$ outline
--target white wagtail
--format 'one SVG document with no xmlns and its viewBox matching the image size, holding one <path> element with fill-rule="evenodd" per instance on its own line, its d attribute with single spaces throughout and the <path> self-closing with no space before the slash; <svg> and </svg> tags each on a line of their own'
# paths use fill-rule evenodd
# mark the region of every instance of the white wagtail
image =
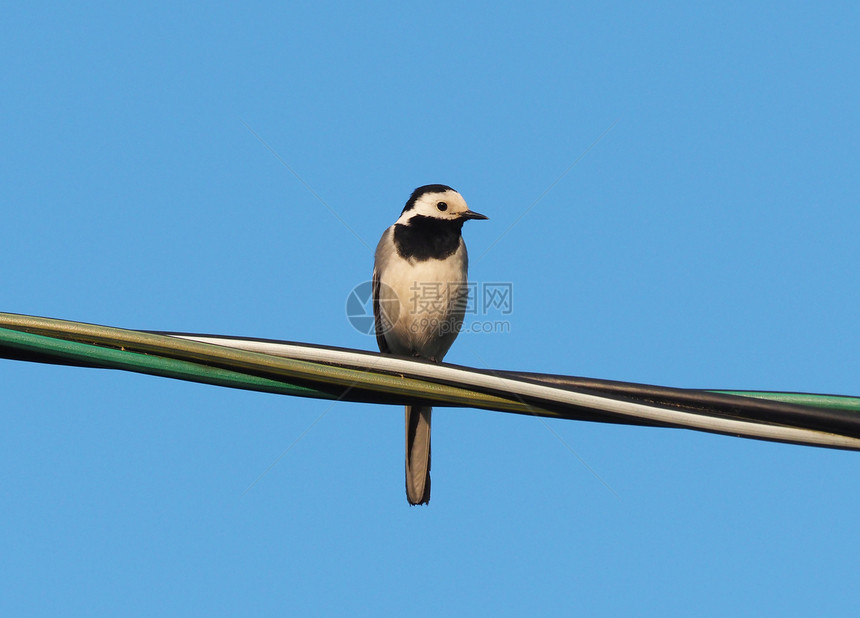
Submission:
<svg viewBox="0 0 860 618">
<path fill-rule="evenodd" d="M 468 294 L 467 281 L 468 256 L 461 232 L 464 221 L 471 219 L 488 219 L 483 215 L 470 211 L 464 199 L 457 191 L 445 185 L 435 184 L 416 188 L 407 202 L 398 220 L 384 232 L 376 250 L 373 277 L 373 307 L 377 340 L 381 352 L 423 358 L 435 362 L 441 361 L 453 343 L 462 326 Z M 412 505 L 428 503 L 430 495 L 430 452 L 431 406 L 406 406 L 406 457 L 405 462 L 407 499 Z"/>
</svg>

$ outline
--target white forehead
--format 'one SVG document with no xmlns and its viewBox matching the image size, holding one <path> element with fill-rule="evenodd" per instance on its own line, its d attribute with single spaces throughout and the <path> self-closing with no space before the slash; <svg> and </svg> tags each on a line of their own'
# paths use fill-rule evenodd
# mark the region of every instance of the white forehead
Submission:
<svg viewBox="0 0 860 618">
<path fill-rule="evenodd" d="M 398 220 L 398 223 L 403 223 L 413 216 L 418 215 L 428 216 L 445 219 L 449 218 L 453 218 L 458 214 L 467 211 L 468 207 L 463 197 L 456 190 L 450 189 L 445 191 L 435 192 L 429 192 L 422 195 L 416 200 L 412 208 L 402 214 Z M 439 202 L 444 202 L 448 207 L 443 211 L 438 209 Z"/>
</svg>

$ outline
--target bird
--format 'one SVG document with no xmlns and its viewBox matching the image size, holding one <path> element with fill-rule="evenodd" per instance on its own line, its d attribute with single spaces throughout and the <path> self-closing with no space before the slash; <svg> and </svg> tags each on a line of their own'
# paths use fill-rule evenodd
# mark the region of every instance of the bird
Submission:
<svg viewBox="0 0 860 618">
<path fill-rule="evenodd" d="M 396 222 L 385 230 L 376 248 L 372 282 L 372 300 L 375 333 L 380 352 L 441 362 L 456 338 L 462 326 L 468 298 L 468 256 L 461 232 L 465 221 L 489 219 L 484 215 L 470 210 L 461 194 L 446 184 L 430 184 L 415 188 Z M 428 504 L 430 497 L 430 440 L 432 407 L 423 405 L 407 405 L 405 411 L 406 447 L 405 457 L 406 495 L 410 505 Z"/>
</svg>

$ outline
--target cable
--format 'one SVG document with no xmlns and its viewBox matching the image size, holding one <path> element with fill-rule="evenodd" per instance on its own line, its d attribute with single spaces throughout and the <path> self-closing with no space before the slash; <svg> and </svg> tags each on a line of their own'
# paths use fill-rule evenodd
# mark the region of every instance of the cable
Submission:
<svg viewBox="0 0 860 618">
<path fill-rule="evenodd" d="M 28 316 L 0 313 L 0 349 L 38 360 L 47 356 L 70 362 L 167 375 L 168 370 L 153 359 L 159 358 L 189 363 L 171 368 L 172 377 L 249 388 L 249 376 L 259 380 L 250 386 L 256 390 L 294 389 L 290 394 L 382 403 L 425 402 L 435 405 L 465 406 L 542 416 L 691 428 L 705 431 L 770 440 L 860 450 L 855 417 L 844 410 L 822 414 L 821 408 L 728 394 L 537 374 L 486 371 L 331 347 L 256 339 L 137 331 Z M 217 376 L 200 373 L 203 366 L 227 372 Z M 64 346 L 49 340 L 63 340 L 78 346 Z M 838 426 L 840 432 L 825 429 Z"/>
</svg>

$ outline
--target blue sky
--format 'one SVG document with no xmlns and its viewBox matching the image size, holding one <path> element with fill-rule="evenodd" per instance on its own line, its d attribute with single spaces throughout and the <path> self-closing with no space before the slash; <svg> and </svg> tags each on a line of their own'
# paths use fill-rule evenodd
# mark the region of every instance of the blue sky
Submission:
<svg viewBox="0 0 860 618">
<path fill-rule="evenodd" d="M 520 4 L 289 3 L 202 4 L 31 3 L 5 7 L 0 30 L 0 200 L 5 234 L 0 247 L 0 310 L 128 327 L 257 336 L 374 349 L 375 340 L 351 328 L 344 309 L 351 289 L 370 277 L 373 247 L 416 185 L 449 183 L 490 220 L 466 225 L 473 281 L 510 283 L 514 294 L 509 333 L 461 335 L 446 360 L 474 366 L 551 372 L 677 386 L 859 394 L 860 132 L 860 10 L 856 3 L 602 3 L 598 6 L 538 1 Z M 550 421 L 464 409 L 439 410 L 434 416 L 433 499 L 427 508 L 408 508 L 403 491 L 403 416 L 401 408 L 284 398 L 123 373 L 0 361 L 3 409 L 0 436 L 0 614 L 9 615 L 280 615 L 289 613 L 393 615 L 566 613 L 644 615 L 857 614 L 859 455 L 681 431 Z"/>
</svg>

